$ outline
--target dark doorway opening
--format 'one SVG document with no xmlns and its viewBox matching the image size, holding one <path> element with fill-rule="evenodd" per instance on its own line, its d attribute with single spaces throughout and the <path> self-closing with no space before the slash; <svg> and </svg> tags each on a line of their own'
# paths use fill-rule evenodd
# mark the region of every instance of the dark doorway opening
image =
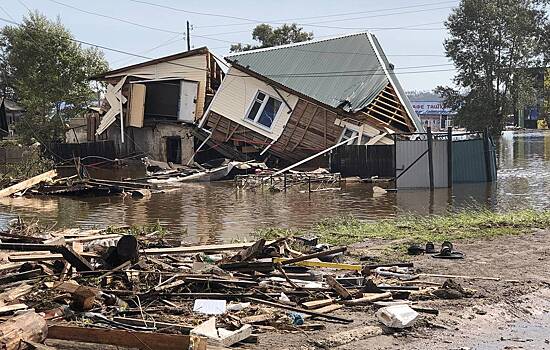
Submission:
<svg viewBox="0 0 550 350">
<path fill-rule="evenodd" d="M 166 142 L 166 152 L 167 162 L 173 162 L 171 163 L 181 164 L 182 159 L 181 161 L 182 156 L 181 153 L 181 137 L 167 137 Z"/>
</svg>

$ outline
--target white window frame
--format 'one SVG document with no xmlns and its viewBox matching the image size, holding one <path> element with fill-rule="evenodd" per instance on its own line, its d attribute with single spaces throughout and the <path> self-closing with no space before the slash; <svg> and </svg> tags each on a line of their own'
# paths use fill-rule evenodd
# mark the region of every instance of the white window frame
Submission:
<svg viewBox="0 0 550 350">
<path fill-rule="evenodd" d="M 257 90 L 251 103 L 250 104 L 244 117 L 244 121 L 260 128 L 270 131 L 273 129 L 273 126 L 277 119 L 280 113 L 283 108 L 283 102 L 282 100 L 271 95 L 261 90 Z M 276 113 L 272 122 L 269 127 L 259 123 L 259 119 L 270 97 L 279 102 L 280 102 L 280 106 Z M 254 120 L 247 118 L 252 109 L 254 105 L 258 101 L 257 98 L 259 93 L 263 93 L 266 97 L 263 101 L 255 116 Z"/>
</svg>

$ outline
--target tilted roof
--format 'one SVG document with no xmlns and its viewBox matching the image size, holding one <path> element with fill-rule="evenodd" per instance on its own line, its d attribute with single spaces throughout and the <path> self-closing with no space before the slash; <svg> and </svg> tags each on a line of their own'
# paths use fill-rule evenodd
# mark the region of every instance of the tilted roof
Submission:
<svg viewBox="0 0 550 350">
<path fill-rule="evenodd" d="M 335 108 L 340 107 L 349 112 L 356 112 L 366 108 L 390 81 L 398 93 L 417 129 L 423 130 L 422 125 L 411 106 L 400 85 L 376 38 L 371 33 L 363 32 L 333 38 L 309 41 L 269 48 L 247 51 L 231 55 L 225 58 L 230 62 L 246 68 L 295 91 Z"/>
</svg>

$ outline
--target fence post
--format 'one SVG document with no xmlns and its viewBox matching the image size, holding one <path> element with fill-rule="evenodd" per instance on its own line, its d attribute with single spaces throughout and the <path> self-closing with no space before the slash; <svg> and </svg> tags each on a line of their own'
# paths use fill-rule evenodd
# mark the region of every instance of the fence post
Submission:
<svg viewBox="0 0 550 350">
<path fill-rule="evenodd" d="M 396 143 L 397 139 L 395 132 L 393 135 L 392 133 L 394 143 L 393 146 L 393 161 L 394 179 L 394 189 L 397 190 L 397 141 Z"/>
<path fill-rule="evenodd" d="M 485 129 L 482 134 L 483 136 L 484 157 L 485 163 L 486 177 L 486 181 L 488 182 L 492 182 L 492 174 L 490 160 L 489 148 L 489 144 L 488 133 L 489 135 L 488 129 Z"/>
<path fill-rule="evenodd" d="M 427 136 L 428 156 L 429 180 L 430 190 L 434 190 L 434 183 L 433 162 L 433 140 L 432 136 L 431 127 L 427 127 Z"/>
<path fill-rule="evenodd" d="M 453 169 L 452 162 L 453 164 L 452 145 L 452 127 L 448 127 L 447 130 L 447 148 L 448 176 L 448 188 L 451 188 L 453 184 Z"/>
<path fill-rule="evenodd" d="M 287 190 L 287 177 L 286 173 L 283 174 L 284 188 L 284 192 L 288 191 Z"/>
</svg>

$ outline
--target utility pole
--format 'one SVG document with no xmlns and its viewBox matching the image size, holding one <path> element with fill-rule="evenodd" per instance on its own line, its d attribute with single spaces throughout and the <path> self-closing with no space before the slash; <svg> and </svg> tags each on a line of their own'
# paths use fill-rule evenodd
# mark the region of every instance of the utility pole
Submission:
<svg viewBox="0 0 550 350">
<path fill-rule="evenodd" d="M 191 47 L 190 49 L 190 26 L 189 21 L 186 22 L 187 26 L 186 36 L 187 42 L 187 51 L 190 51 Z"/>
</svg>

